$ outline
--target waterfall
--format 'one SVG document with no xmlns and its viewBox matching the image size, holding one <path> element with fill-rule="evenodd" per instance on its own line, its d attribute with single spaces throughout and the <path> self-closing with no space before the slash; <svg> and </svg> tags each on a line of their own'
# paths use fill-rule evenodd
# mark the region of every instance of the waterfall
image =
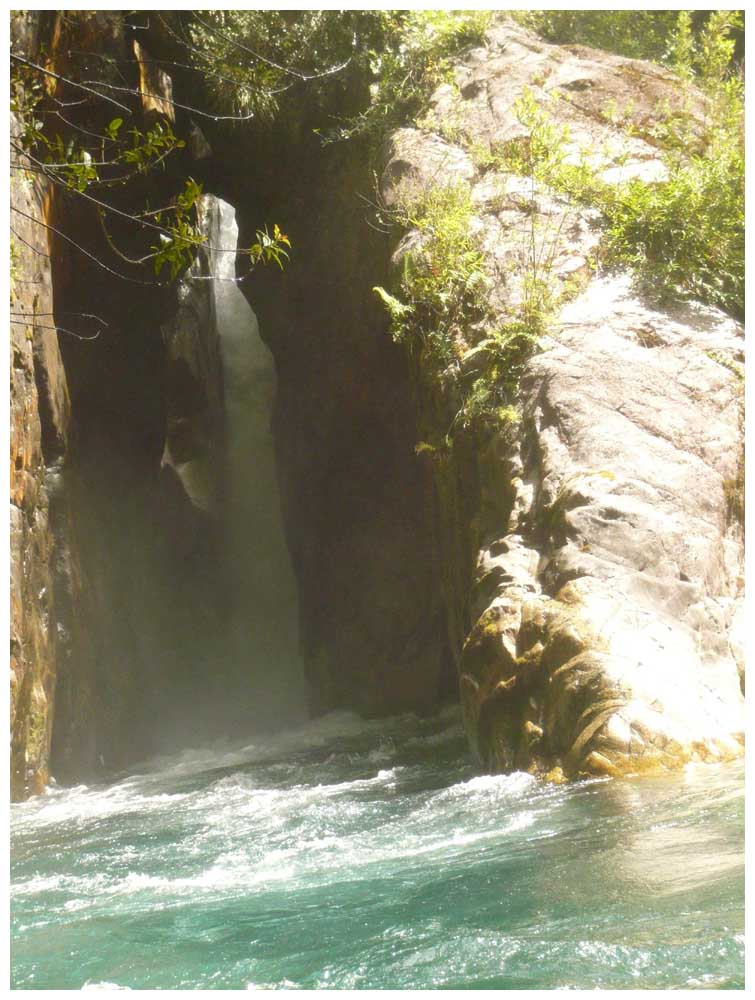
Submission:
<svg viewBox="0 0 755 1000">
<path fill-rule="evenodd" d="M 208 195 L 202 201 L 202 223 L 212 248 L 209 253 L 210 293 L 222 375 L 225 424 L 224 498 L 220 508 L 224 523 L 223 565 L 228 603 L 222 656 L 229 662 L 207 665 L 229 681 L 227 694 L 232 694 L 230 678 L 239 692 L 229 705 L 229 730 L 247 721 L 250 729 L 293 722 L 306 715 L 305 685 L 299 649 L 297 587 L 284 530 L 271 422 L 276 386 L 275 360 L 261 338 L 255 314 L 234 280 L 238 230 L 233 207 L 219 199 Z"/>
</svg>

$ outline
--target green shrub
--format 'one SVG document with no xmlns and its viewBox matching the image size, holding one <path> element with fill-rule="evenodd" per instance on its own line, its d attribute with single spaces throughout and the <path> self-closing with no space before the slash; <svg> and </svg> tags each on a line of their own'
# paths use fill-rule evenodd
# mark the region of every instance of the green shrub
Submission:
<svg viewBox="0 0 755 1000">
<path fill-rule="evenodd" d="M 744 234 L 744 165 L 742 151 L 725 142 L 672 168 L 668 181 L 650 184 L 633 179 L 605 198 L 601 206 L 606 218 L 606 233 L 603 245 L 603 259 L 609 265 L 630 266 L 643 284 L 660 291 L 713 303 L 738 316 L 743 316 L 745 255 Z"/>
<path fill-rule="evenodd" d="M 694 82 L 702 88 L 709 104 L 701 138 L 688 109 L 674 114 L 659 106 L 654 138 L 661 148 L 669 179 L 651 184 L 635 178 L 617 186 L 602 183 L 585 161 L 577 166 L 564 163 L 563 150 L 569 131 L 552 123 L 526 90 L 518 104 L 519 119 L 530 128 L 530 142 L 504 156 L 504 165 L 574 199 L 597 206 L 604 215 L 605 235 L 599 256 L 608 267 L 629 267 L 644 288 L 664 296 L 691 297 L 717 305 L 741 319 L 744 314 L 744 208 L 745 186 L 744 127 L 744 83 L 734 63 L 736 35 L 743 29 L 740 11 L 710 11 L 703 27 L 693 32 L 691 12 L 568 12 L 534 12 L 529 21 L 554 40 L 573 41 L 581 30 L 583 41 L 632 55 L 663 57 L 679 72 L 685 90 Z M 646 21 L 647 37 L 639 38 Z"/>
<path fill-rule="evenodd" d="M 675 22 L 676 11 L 647 11 L 631 9 L 627 10 L 532 10 L 515 15 L 519 21 L 550 41 L 562 44 L 577 43 L 616 52 L 622 55 L 634 58 L 647 58 L 660 60 L 665 54 L 669 36 Z"/>
<path fill-rule="evenodd" d="M 709 102 L 702 141 L 694 137 L 691 127 L 685 127 L 684 114 L 659 122 L 658 139 L 665 146 L 664 159 L 669 175 L 666 181 L 650 184 L 633 180 L 612 191 L 606 187 L 599 204 L 606 217 L 607 231 L 604 247 L 606 263 L 630 265 L 644 284 L 685 297 L 693 297 L 719 306 L 738 317 L 744 316 L 745 245 L 744 240 L 745 176 L 744 131 L 744 85 L 739 73 L 730 71 L 735 44 L 733 33 L 742 25 L 740 12 L 713 11 L 697 40 L 692 39 L 687 11 L 680 12 L 672 52 L 686 85 L 695 75 Z"/>
<path fill-rule="evenodd" d="M 408 123 L 421 114 L 431 93 L 451 73 L 451 58 L 464 47 L 481 43 L 492 16 L 488 11 L 405 10 L 347 11 L 274 11 L 227 10 L 197 12 L 189 20 L 191 62 L 203 72 L 205 84 L 217 108 L 263 119 L 279 117 L 284 106 L 298 112 L 303 91 L 295 84 L 306 81 L 308 99 L 321 98 L 344 82 L 344 70 L 349 67 L 349 80 L 362 79 L 365 98 L 362 107 L 337 126 L 318 130 L 327 142 L 367 133 L 379 139 L 389 127 Z"/>
<path fill-rule="evenodd" d="M 402 227 L 415 230 L 419 234 L 415 245 L 404 253 L 398 299 L 381 289 L 376 290 L 391 314 L 393 338 L 402 343 L 411 332 L 413 341 L 408 345 L 420 344 L 424 362 L 439 374 L 461 356 L 466 348 L 469 325 L 483 320 L 486 309 L 483 291 L 486 284 L 483 255 L 478 241 L 471 232 L 472 208 L 470 187 L 460 182 L 432 188 L 419 199 L 400 208 L 394 220 Z"/>
<path fill-rule="evenodd" d="M 654 60 L 678 67 L 680 56 L 684 57 L 685 43 L 688 53 L 697 45 L 697 40 L 709 29 L 710 21 L 718 14 L 737 13 L 729 11 L 689 11 L 628 9 L 624 10 L 534 10 L 511 13 L 518 22 L 535 31 L 549 41 L 560 44 L 581 44 L 614 52 L 627 57 Z M 744 27 L 740 19 L 734 29 L 734 39 L 743 47 Z M 683 21 L 684 33 L 680 34 L 680 16 Z"/>
<path fill-rule="evenodd" d="M 424 377 L 455 401 L 456 411 L 446 437 L 446 445 L 452 444 L 454 430 L 474 428 L 481 431 L 515 422 L 519 379 L 546 326 L 550 297 L 535 274 L 524 276 L 522 304 L 515 319 L 495 326 L 488 301 L 489 286 L 480 241 L 472 229 L 473 211 L 469 186 L 461 182 L 432 188 L 420 200 L 399 210 L 394 221 L 416 233 L 413 244 L 405 250 L 396 296 L 379 287 L 375 289 L 390 315 L 392 336 L 413 354 Z"/>
<path fill-rule="evenodd" d="M 377 143 L 389 129 L 416 122 L 425 112 L 431 95 L 439 85 L 453 80 L 453 57 L 469 46 L 482 44 L 493 15 L 491 11 L 457 10 L 387 10 L 371 12 L 375 19 L 370 36 L 376 44 L 366 52 L 367 67 L 372 82 L 370 103 L 363 112 L 343 122 L 341 126 L 322 133 L 327 140 L 348 139 L 360 134 L 369 134 Z"/>
</svg>

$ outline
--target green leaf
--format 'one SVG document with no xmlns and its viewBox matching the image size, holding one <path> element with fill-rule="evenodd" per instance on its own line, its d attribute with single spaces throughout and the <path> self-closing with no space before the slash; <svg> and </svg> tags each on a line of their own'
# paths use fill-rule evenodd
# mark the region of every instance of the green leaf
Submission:
<svg viewBox="0 0 755 1000">
<path fill-rule="evenodd" d="M 374 286 L 373 290 L 382 301 L 389 313 L 392 319 L 399 319 L 409 315 L 413 311 L 413 307 L 402 302 L 389 293 L 380 286 Z"/>
<path fill-rule="evenodd" d="M 106 131 L 110 140 L 115 140 L 119 130 L 123 124 L 123 118 L 114 118 L 108 125 Z"/>
</svg>

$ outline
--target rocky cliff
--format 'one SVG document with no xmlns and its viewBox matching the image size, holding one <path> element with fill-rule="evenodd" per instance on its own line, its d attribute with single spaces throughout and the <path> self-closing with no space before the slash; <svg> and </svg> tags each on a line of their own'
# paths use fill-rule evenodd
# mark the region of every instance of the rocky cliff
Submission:
<svg viewBox="0 0 755 1000">
<path fill-rule="evenodd" d="M 48 179 L 35 161 L 22 154 L 20 134 L 11 138 L 11 246 L 13 269 L 11 292 L 12 637 L 12 794 L 17 798 L 43 787 L 51 770 L 61 779 L 74 780 L 102 772 L 103 762 L 116 766 L 123 741 L 134 737 L 133 704 L 144 690 L 143 658 L 134 648 L 151 625 L 132 598 L 140 595 L 147 609 L 154 604 L 154 562 L 148 528 L 160 509 L 157 472 L 164 441 L 160 327 L 162 291 L 137 278 L 111 254 L 96 207 L 83 197 L 70 196 Z M 119 83 L 118 62 L 129 72 L 125 19 L 117 12 L 79 12 L 63 18 L 51 12 L 17 12 L 12 19 L 12 53 L 44 69 L 16 69 L 15 96 L 22 110 L 40 100 L 67 140 L 113 116 L 103 102 L 85 101 L 59 77 L 82 75 L 81 59 L 112 60 L 101 79 Z"/>
<path fill-rule="evenodd" d="M 69 521 L 61 471 L 69 440 L 70 403 L 56 329 L 49 225 L 52 221 L 54 193 L 50 184 L 32 169 L 32 164 L 18 149 L 22 127 L 18 115 L 11 114 L 11 211 L 10 342 L 10 572 L 11 792 L 14 799 L 43 788 L 49 777 L 49 756 L 58 660 L 65 656 L 68 601 L 76 585 L 76 568 L 67 551 Z M 17 13 L 12 21 L 15 50 L 28 58 L 35 58 L 40 46 L 38 18 Z"/>
<path fill-rule="evenodd" d="M 56 657 L 56 635 L 52 575 L 54 540 L 51 523 L 50 486 L 54 481 L 61 440 L 65 440 L 67 401 L 54 327 L 47 241 L 33 222 L 20 216 L 13 221 L 16 231 L 11 280 L 10 393 L 11 409 L 10 502 L 11 612 L 10 635 L 11 699 L 11 788 L 16 797 L 27 787 L 40 789 L 47 779 Z M 46 187 L 32 176 L 14 170 L 11 182 L 11 202 L 31 218 L 45 218 Z"/>
<path fill-rule="evenodd" d="M 738 475 L 741 435 L 743 332 L 741 325 L 717 310 L 689 303 L 666 308 L 639 298 L 627 273 L 595 273 L 589 262 L 600 234 L 592 210 L 530 178 L 513 176 L 479 154 L 480 145 L 529 140 L 517 103 L 527 87 L 537 106 L 569 125 L 566 156 L 590 155 L 592 168 L 609 184 L 627 176 L 660 177 L 665 168 L 648 126 L 659 102 L 681 102 L 678 80 L 663 70 L 589 49 L 553 47 L 510 25 L 490 31 L 487 46 L 471 52 L 456 70 L 456 82 L 437 91 L 428 118 L 435 129 L 401 130 L 391 138 L 382 175 L 382 194 L 388 208 L 419 199 L 441 181 L 469 184 L 474 211 L 471 223 L 485 250 L 489 299 L 501 324 L 514 313 L 532 270 L 532 251 L 545 260 L 560 308 L 522 378 L 519 426 L 501 434 L 495 452 L 478 458 L 481 468 L 497 462 L 504 480 L 505 516 L 479 494 L 476 532 L 463 523 L 438 539 L 446 561 L 447 603 L 469 606 L 473 625 L 457 646 L 461 696 L 469 733 L 486 765 L 496 770 L 535 769 L 555 775 L 604 774 L 737 755 L 742 743 L 741 647 L 736 637 L 742 602 L 743 527 L 731 514 L 730 494 Z M 469 491 L 469 479 L 444 469 L 437 474 L 439 508 Z M 477 549 L 475 570 L 466 593 L 454 538 L 461 531 Z M 603 112 L 619 99 L 634 125 L 630 137 Z M 459 365 L 473 355 L 474 331 L 464 331 Z M 422 233 L 409 233 L 397 251 L 397 267 Z M 455 462 L 435 455 L 436 466 Z"/>
<path fill-rule="evenodd" d="M 567 154 L 611 184 L 629 176 L 661 178 L 665 169 L 652 127 L 659 104 L 681 102 L 677 80 L 664 69 L 592 50 L 549 45 L 504 21 L 457 61 L 454 81 L 438 89 L 420 125 L 395 130 L 376 159 L 366 142 L 323 147 L 309 128 L 242 130 L 208 122 L 206 139 L 179 106 L 197 98 L 184 77 L 151 72 L 150 51 L 175 59 L 164 34 L 113 14 L 46 25 L 52 53 L 78 48 L 104 54 L 143 95 L 139 115 L 166 118 L 192 136 L 183 166 L 236 208 L 243 246 L 263 221 L 281 221 L 295 252 L 286 272 L 258 271 L 240 286 L 253 304 L 279 374 L 274 429 L 283 512 L 299 593 L 301 648 L 313 712 L 345 707 L 370 715 L 429 710 L 460 696 L 472 745 L 490 770 L 531 769 L 555 778 L 672 766 L 689 759 L 721 759 L 741 752 L 743 533 L 734 502 L 741 476 L 741 325 L 719 311 L 690 302 L 672 307 L 641 297 L 627 272 L 596 272 L 592 262 L 600 236 L 595 209 L 507 168 L 497 151 L 525 147 L 530 137 L 515 103 L 525 93 L 569 130 Z M 43 787 L 50 769 L 66 781 L 125 767 L 147 753 L 243 730 L 257 699 L 248 664 L 225 657 L 230 579 L 222 553 L 226 477 L 225 394 L 210 296 L 120 280 L 65 246 L 45 224 L 76 234 L 110 261 L 95 215 L 52 196 L 44 178 L 16 171 L 11 190 L 16 235 L 11 330 L 12 791 L 17 798 Z M 443 185 L 463 185 L 471 200 L 470 227 L 484 257 L 484 310 L 493 324 L 509 325 L 526 298 L 533 252 L 545 259 L 557 309 L 522 372 L 512 414 L 493 431 L 461 427 L 458 396 L 424 370 L 421 356 L 392 341 L 387 317 L 372 289 L 399 275 L 424 235 L 408 224 L 400 243 L 368 226 L 376 171 L 380 209 L 389 214 Z M 481 357 L 477 324 L 459 327 L 450 368 L 472 370 Z M 65 334 L 65 317 L 96 312 L 107 324 L 93 343 Z M 36 52 L 39 21 L 17 21 L 17 45 Z M 703 121 L 706 100 L 694 91 L 689 120 Z"/>
</svg>

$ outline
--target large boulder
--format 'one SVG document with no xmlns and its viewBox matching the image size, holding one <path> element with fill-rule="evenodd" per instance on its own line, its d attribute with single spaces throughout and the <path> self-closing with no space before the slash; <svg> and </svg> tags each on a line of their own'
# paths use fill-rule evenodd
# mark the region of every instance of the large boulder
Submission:
<svg viewBox="0 0 755 1000">
<path fill-rule="evenodd" d="M 521 381 L 519 426 L 478 448 L 478 483 L 447 490 L 448 473 L 436 475 L 438 502 L 448 521 L 458 520 L 458 491 L 478 489 L 476 522 L 441 534 L 446 581 L 468 581 L 464 600 L 472 627 L 456 640 L 461 700 L 470 737 L 486 765 L 495 770 L 526 768 L 553 775 L 612 774 L 677 765 L 691 759 L 716 760 L 740 754 L 743 739 L 742 650 L 738 635 L 743 585 L 743 529 L 734 512 L 742 457 L 741 380 L 743 328 L 722 312 L 693 303 L 665 307 L 642 299 L 628 274 L 598 274 L 590 262 L 600 236 L 596 213 L 549 188 L 505 170 L 489 151 L 527 137 L 515 103 L 527 87 L 538 105 L 559 125 L 568 124 L 567 157 L 590 156 L 593 167 L 609 184 L 634 175 L 654 181 L 666 170 L 652 129 L 660 102 L 679 110 L 682 90 L 671 73 L 649 64 L 579 47 L 555 47 L 504 21 L 490 31 L 486 46 L 470 51 L 456 70 L 456 82 L 440 87 L 420 128 L 401 128 L 387 142 L 381 176 L 381 196 L 389 211 L 448 181 L 469 184 L 475 212 L 470 224 L 485 252 L 489 306 L 495 322 L 512 318 L 522 302 L 534 242 L 562 305 Z M 450 546 L 461 530 L 475 539 L 479 551 L 474 579 Z M 696 129 L 706 98 L 692 90 L 687 105 Z M 397 250 L 397 264 L 422 235 L 408 233 Z M 462 349 L 474 344 L 480 331 L 462 331 Z"/>
</svg>

